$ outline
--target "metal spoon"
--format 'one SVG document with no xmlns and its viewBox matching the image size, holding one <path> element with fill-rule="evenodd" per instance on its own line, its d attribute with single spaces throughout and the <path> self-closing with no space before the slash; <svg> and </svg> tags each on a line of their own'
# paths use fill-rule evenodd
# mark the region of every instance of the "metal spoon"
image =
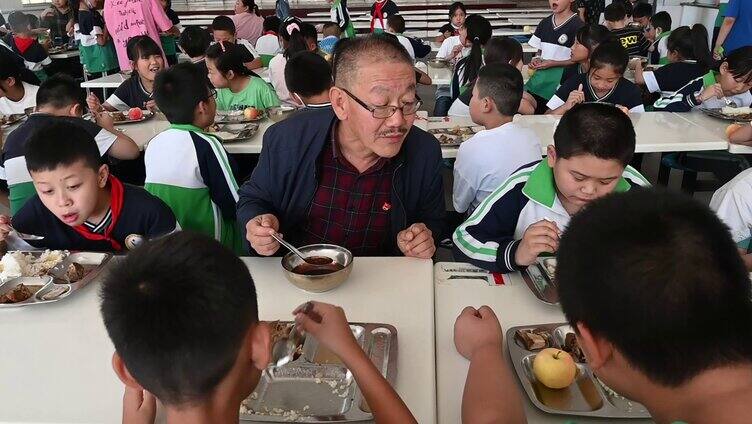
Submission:
<svg viewBox="0 0 752 424">
<path fill-rule="evenodd" d="M 26 241 L 37 241 L 42 240 L 46 237 L 42 236 L 29 234 L 18 232 L 18 231 L 14 229 L 13 231 L 16 235 L 19 238 Z"/>
<path fill-rule="evenodd" d="M 299 257 L 303 261 L 311 266 L 316 267 L 326 267 L 335 261 L 330 258 L 326 258 L 330 261 L 327 263 L 321 263 L 313 262 L 306 256 L 295 247 L 281 238 L 278 233 L 273 233 L 272 237 L 289 250 Z"/>
<path fill-rule="evenodd" d="M 723 99 L 725 101 L 726 105 L 732 108 L 736 108 L 737 106 L 737 104 L 733 101 L 724 96 Z"/>
<path fill-rule="evenodd" d="M 296 352 L 298 347 L 305 341 L 305 334 L 298 328 L 297 324 L 293 324 L 287 337 L 278 339 L 274 344 L 272 350 L 272 355 L 271 366 L 276 367 L 280 367 L 292 361 Z M 302 313 L 307 315 L 317 322 L 321 322 L 321 317 L 317 314 L 313 312 L 313 303 L 307 301 L 298 312 Z"/>
</svg>

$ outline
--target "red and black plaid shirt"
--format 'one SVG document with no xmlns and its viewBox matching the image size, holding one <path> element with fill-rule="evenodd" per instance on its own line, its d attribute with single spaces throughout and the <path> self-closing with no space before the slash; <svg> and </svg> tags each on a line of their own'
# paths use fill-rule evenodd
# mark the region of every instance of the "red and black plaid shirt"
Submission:
<svg viewBox="0 0 752 424">
<path fill-rule="evenodd" d="M 318 159 L 319 166 L 319 179 L 317 188 L 307 214 L 307 220 L 302 226 L 302 236 L 305 244 L 320 243 L 329 243 L 346 247 L 355 255 L 379 255 L 389 230 L 389 211 L 391 207 L 391 183 L 393 172 L 393 165 L 389 159 L 382 158 L 362 174 L 340 154 L 336 141 L 332 140 L 324 148 Z"/>
</svg>

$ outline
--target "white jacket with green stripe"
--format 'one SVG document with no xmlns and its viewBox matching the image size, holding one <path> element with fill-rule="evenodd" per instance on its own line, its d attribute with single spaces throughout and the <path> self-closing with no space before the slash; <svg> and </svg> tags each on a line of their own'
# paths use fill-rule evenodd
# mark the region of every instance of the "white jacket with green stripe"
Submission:
<svg viewBox="0 0 752 424">
<path fill-rule="evenodd" d="M 491 271 L 505 273 L 517 271 L 521 269 L 514 261 L 516 250 L 522 237 L 528 226 L 544 219 L 555 222 L 561 230 L 565 229 L 571 217 L 566 211 L 557 197 L 553 173 L 545 159 L 525 166 L 514 173 L 479 205 L 466 221 L 457 228 L 453 235 L 455 260 L 467 262 Z M 615 192 L 628 191 L 632 185 L 648 186 L 649 182 L 634 168 L 627 166 L 615 188 Z"/>
<path fill-rule="evenodd" d="M 236 204 L 238 200 L 238 186 L 235 175 L 234 165 L 218 139 L 191 125 L 174 125 L 156 136 L 150 141 L 145 153 L 146 182 L 145 189 L 165 202 L 173 211 L 182 229 L 197 231 L 212 237 L 238 253 L 243 253 L 242 235 L 236 223 Z"/>
</svg>

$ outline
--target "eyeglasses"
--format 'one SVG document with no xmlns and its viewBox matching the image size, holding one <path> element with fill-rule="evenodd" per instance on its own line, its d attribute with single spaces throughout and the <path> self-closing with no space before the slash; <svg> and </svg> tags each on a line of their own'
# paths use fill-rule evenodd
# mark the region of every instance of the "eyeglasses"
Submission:
<svg viewBox="0 0 752 424">
<path fill-rule="evenodd" d="M 377 119 L 385 119 L 394 115 L 397 110 L 401 110 L 403 116 L 415 114 L 422 104 L 420 100 L 413 102 L 405 103 L 402 107 L 398 107 L 389 105 L 385 106 L 375 106 L 377 107 L 370 106 L 347 90 L 341 87 L 337 87 L 347 94 L 362 107 L 371 112 L 372 116 Z"/>
<path fill-rule="evenodd" d="M 648 32 L 650 32 L 653 28 L 649 25 L 648 25 L 644 27 L 643 31 L 647 33 Z"/>
<path fill-rule="evenodd" d="M 217 90 L 214 88 L 210 88 L 209 87 L 207 96 L 205 100 L 208 100 L 213 98 L 216 99 L 217 95 Z"/>
</svg>

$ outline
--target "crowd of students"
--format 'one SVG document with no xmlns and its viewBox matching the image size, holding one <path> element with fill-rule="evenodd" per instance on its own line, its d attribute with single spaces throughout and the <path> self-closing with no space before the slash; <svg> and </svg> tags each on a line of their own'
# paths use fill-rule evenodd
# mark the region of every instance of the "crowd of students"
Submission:
<svg viewBox="0 0 752 424">
<path fill-rule="evenodd" d="M 465 221 L 455 228 L 446 224 L 441 149 L 433 136 L 413 126 L 421 102 L 415 84 L 430 82 L 413 65 L 431 50 L 424 42 L 404 35 L 405 23 L 392 0 L 377 1 L 371 9 L 374 35 L 355 37 L 344 0 L 331 2 L 333 22 L 320 28 L 326 37 L 317 41 L 317 28 L 295 17 L 261 16 L 252 1 L 237 0 L 233 17 L 217 16 L 208 30 L 190 26 L 177 35 L 178 20 L 167 1 L 160 6 L 173 25 L 157 39 L 147 34 L 130 37 L 124 47 L 131 76 L 107 98 L 84 94 L 72 76 L 45 74 L 49 60 L 44 43 L 38 43 L 30 17 L 18 11 L 9 16 L 10 31 L 0 46 L 0 114 L 33 113 L 4 139 L 0 175 L 7 182 L 12 216 L 0 216 L 0 239 L 13 247 L 125 252 L 133 234 L 155 240 L 131 252 L 103 286 L 102 314 L 117 351 L 112 364 L 126 386 L 126 416 L 148 419 L 152 393 L 167 406 L 169 422 L 203 416 L 206 423 L 237 417 L 238 403 L 249 394 L 269 360 L 269 330 L 258 318 L 252 278 L 236 254 L 276 255 L 278 233 L 295 244 L 328 243 L 342 245 L 357 255 L 401 255 L 431 259 L 442 237 L 452 237 L 455 258 L 495 272 L 518 272 L 542 255 L 556 254 L 563 310 L 575 328 L 589 362 L 609 386 L 645 404 L 659 422 L 707 422 L 715 405 L 725 404 L 723 422 L 733 422 L 749 396 L 749 382 L 735 377 L 752 374 L 752 340 L 742 318 L 752 312 L 745 264 L 752 269 L 748 232 L 752 224 L 752 173 L 742 173 L 717 193 L 711 204 L 733 234 L 706 207 L 675 195 L 656 192 L 632 164 L 636 140 L 630 114 L 655 110 L 685 112 L 700 107 L 751 106 L 752 45 L 711 52 L 704 26 L 674 28 L 666 12 L 653 13 L 648 4 L 615 1 L 602 11 L 606 26 L 596 24 L 586 2 L 551 0 L 552 15 L 543 19 L 528 43 L 540 51 L 528 66 L 535 73 L 523 84 L 523 47 L 513 38 L 493 37 L 491 23 L 481 15 L 467 15 L 464 4 L 454 2 L 436 40 L 442 42 L 437 56 L 454 64 L 451 86 L 437 88 L 434 114 L 466 116 L 485 128 L 460 146 L 454 168 L 453 206 Z M 471 361 L 462 411 L 467 422 L 521 421 L 524 410 L 500 351 L 502 332 L 492 310 L 469 308 L 458 317 L 454 339 L 460 353 Z M 315 302 L 318 323 L 296 308 L 295 320 L 339 356 L 353 372 L 378 422 L 410 422 L 410 412 L 352 340 L 342 309 Z M 266 131 L 258 164 L 248 179 L 241 182 L 236 161 L 209 130 L 218 110 L 265 109 L 284 104 L 301 110 Z M 78 39 L 87 73 L 110 72 L 118 68 L 117 55 L 98 1 L 82 0 L 77 9 L 60 0 L 42 16 L 51 29 Z M 115 129 L 109 112 L 133 108 L 162 112 L 171 126 L 151 139 L 143 156 L 144 177 L 134 183 L 117 165 L 142 155 L 133 139 Z M 562 114 L 544 158 L 536 134 L 512 122 L 514 114 Z M 698 348 L 686 330 L 724 322 L 711 345 Z M 750 126 L 729 128 L 732 141 L 752 144 Z M 190 343 L 187 336 L 207 322 L 214 323 L 203 344 Z M 205 367 L 164 365 L 165 358 L 200 358 Z M 655 321 L 661 325 L 651 347 L 639 348 Z M 170 60 L 169 42 L 191 59 L 181 64 Z M 13 231 L 44 236 L 43 240 L 20 240 Z M 268 66 L 270 84 L 253 71 Z M 645 275 L 665 263 L 677 264 L 654 275 Z M 644 70 L 643 58 L 663 67 Z M 179 309 L 187 319 L 165 319 Z M 185 296 L 169 295 L 179 283 Z M 683 255 L 669 255 L 679 242 Z M 635 83 L 623 76 L 632 67 Z"/>
</svg>

